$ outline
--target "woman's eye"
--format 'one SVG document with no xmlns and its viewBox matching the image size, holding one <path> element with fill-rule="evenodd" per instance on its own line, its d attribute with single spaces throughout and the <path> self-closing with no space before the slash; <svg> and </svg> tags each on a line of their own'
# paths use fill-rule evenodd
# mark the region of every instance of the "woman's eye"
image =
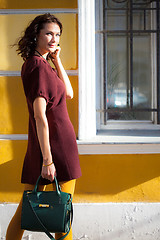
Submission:
<svg viewBox="0 0 160 240">
<path fill-rule="evenodd" d="M 47 35 L 56 36 L 56 37 L 60 37 L 60 33 L 54 34 L 50 32 L 49 32 L 45 34 Z"/>
</svg>

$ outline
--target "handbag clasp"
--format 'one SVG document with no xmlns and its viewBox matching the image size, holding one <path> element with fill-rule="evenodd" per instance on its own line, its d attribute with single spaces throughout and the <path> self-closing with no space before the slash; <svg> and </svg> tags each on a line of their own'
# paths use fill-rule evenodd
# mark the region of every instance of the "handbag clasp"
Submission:
<svg viewBox="0 0 160 240">
<path fill-rule="evenodd" d="M 49 204 L 39 204 L 39 208 L 40 207 L 48 208 L 49 206 Z"/>
</svg>

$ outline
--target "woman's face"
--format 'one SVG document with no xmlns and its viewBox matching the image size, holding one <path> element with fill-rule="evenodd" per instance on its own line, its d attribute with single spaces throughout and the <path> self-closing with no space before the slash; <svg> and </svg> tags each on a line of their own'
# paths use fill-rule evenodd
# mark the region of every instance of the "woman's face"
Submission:
<svg viewBox="0 0 160 240">
<path fill-rule="evenodd" d="M 40 32 L 37 38 L 37 45 L 36 50 L 40 52 L 43 56 L 43 54 L 47 54 L 49 52 L 54 52 L 56 49 L 60 39 L 60 28 L 58 24 L 54 23 L 46 23 L 44 26 L 44 28 L 40 30 Z"/>
</svg>

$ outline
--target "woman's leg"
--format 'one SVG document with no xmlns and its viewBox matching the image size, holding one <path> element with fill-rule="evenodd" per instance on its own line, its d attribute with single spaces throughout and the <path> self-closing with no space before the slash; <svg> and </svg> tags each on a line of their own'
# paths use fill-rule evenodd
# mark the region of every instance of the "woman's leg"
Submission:
<svg viewBox="0 0 160 240">
<path fill-rule="evenodd" d="M 21 216 L 22 204 L 22 200 L 23 200 L 22 198 L 15 213 L 12 219 L 9 224 L 6 235 L 6 240 L 21 240 L 22 236 L 24 232 L 25 231 L 21 229 Z M 24 190 L 32 190 L 34 189 L 34 185 L 26 184 L 24 186 Z M 39 186 L 40 191 L 43 191 L 45 188 L 45 186 Z"/>
<path fill-rule="evenodd" d="M 59 183 L 61 187 L 61 190 L 64 192 L 71 193 L 73 198 L 75 187 L 76 181 L 75 179 L 70 181 L 65 182 L 61 182 Z M 65 239 L 66 240 L 71 240 L 73 239 L 72 234 L 72 227 L 69 233 Z M 58 239 L 66 234 L 64 233 L 56 233 L 55 236 L 56 239 Z"/>
</svg>

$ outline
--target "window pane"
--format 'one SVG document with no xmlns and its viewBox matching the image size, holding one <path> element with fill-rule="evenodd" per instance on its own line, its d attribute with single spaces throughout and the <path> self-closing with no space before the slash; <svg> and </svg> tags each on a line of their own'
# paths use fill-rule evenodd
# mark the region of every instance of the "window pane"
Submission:
<svg viewBox="0 0 160 240">
<path fill-rule="evenodd" d="M 137 11 L 133 11 L 133 30 L 147 30 L 151 29 L 151 20 L 150 22 L 151 12 L 148 10 L 145 11 L 141 10 L 135 10 Z"/>
<path fill-rule="evenodd" d="M 109 11 L 107 15 L 106 13 L 106 21 L 105 19 L 106 25 L 106 29 L 109 30 L 126 30 L 127 28 L 127 18 L 125 12 L 126 11 L 116 11 L 116 13 L 115 15 L 115 11 Z"/>
<path fill-rule="evenodd" d="M 134 9 L 135 5 L 132 5 L 133 12 L 130 9 L 130 2 L 126 1 L 118 1 L 108 0 L 105 10 L 105 18 L 104 27 L 108 32 L 105 36 L 106 40 L 104 49 L 105 51 L 105 60 L 104 65 L 105 71 L 104 90 L 104 96 L 106 93 L 106 98 L 104 97 L 104 107 L 108 112 L 104 115 L 104 122 L 108 120 L 151 120 L 151 112 L 143 111 L 130 111 L 132 108 L 137 109 L 151 108 L 152 91 L 151 76 L 151 35 L 147 33 L 143 33 L 143 31 L 151 29 L 151 11 L 143 9 L 146 7 L 150 7 L 150 4 L 146 5 L 140 5 Z M 115 109 L 119 109 L 119 111 L 110 111 Z M 137 30 L 137 32 L 132 32 L 132 30 Z"/>
<path fill-rule="evenodd" d="M 113 0 L 105 0 L 105 4 L 107 8 L 122 8 L 127 7 L 128 3 L 128 1 L 126 0 L 127 1 L 123 0 L 115 0 L 117 1 Z"/>
<path fill-rule="evenodd" d="M 152 90 L 151 79 L 151 47 L 150 36 L 145 35 L 147 36 L 140 36 L 134 37 L 133 44 L 133 106 L 139 108 L 150 108 L 151 106 L 151 94 Z M 151 120 L 151 113 L 147 113 L 143 112 L 144 113 L 135 113 L 135 119 L 143 120 Z"/>
<path fill-rule="evenodd" d="M 127 41 L 126 37 L 108 37 L 107 40 L 107 69 L 106 67 L 107 73 L 107 104 L 108 108 L 119 107 L 126 107 L 127 103 L 127 93 L 126 88 L 127 90 L 127 60 L 126 62 L 127 51 L 126 46 L 127 48 Z"/>
<path fill-rule="evenodd" d="M 158 67 L 157 62 L 159 50 L 159 41 L 156 42 L 158 30 L 157 28 L 159 21 L 157 13 L 157 1 L 143 0 L 134 0 L 130 1 L 124 0 L 102 0 L 101 11 L 104 6 L 103 12 L 103 16 L 97 28 L 97 35 L 101 36 L 102 41 L 98 41 L 100 47 L 97 52 L 100 68 L 97 73 L 100 88 L 98 96 L 102 96 L 101 97 L 97 105 L 97 118 L 101 125 L 106 125 L 108 120 L 130 120 L 155 122 L 155 120 L 160 121 L 160 115 L 156 114 L 159 103 L 156 95 L 160 90 L 156 92 L 156 87 L 159 86 L 159 76 L 157 72 Z"/>
<path fill-rule="evenodd" d="M 106 47 L 107 51 L 106 56 L 106 66 L 107 90 L 106 107 L 107 109 L 122 108 L 126 108 L 131 106 L 130 97 L 130 74 L 131 68 L 129 60 L 129 53 L 130 47 L 128 38 L 124 36 L 108 36 L 106 43 Z M 141 36 L 140 35 L 133 38 L 133 84 L 132 88 L 133 94 L 133 108 L 151 108 L 151 95 L 152 91 L 151 78 L 151 43 L 149 35 Z M 124 112 L 115 112 L 109 113 L 105 116 L 109 120 L 151 120 L 151 112 Z"/>
</svg>

